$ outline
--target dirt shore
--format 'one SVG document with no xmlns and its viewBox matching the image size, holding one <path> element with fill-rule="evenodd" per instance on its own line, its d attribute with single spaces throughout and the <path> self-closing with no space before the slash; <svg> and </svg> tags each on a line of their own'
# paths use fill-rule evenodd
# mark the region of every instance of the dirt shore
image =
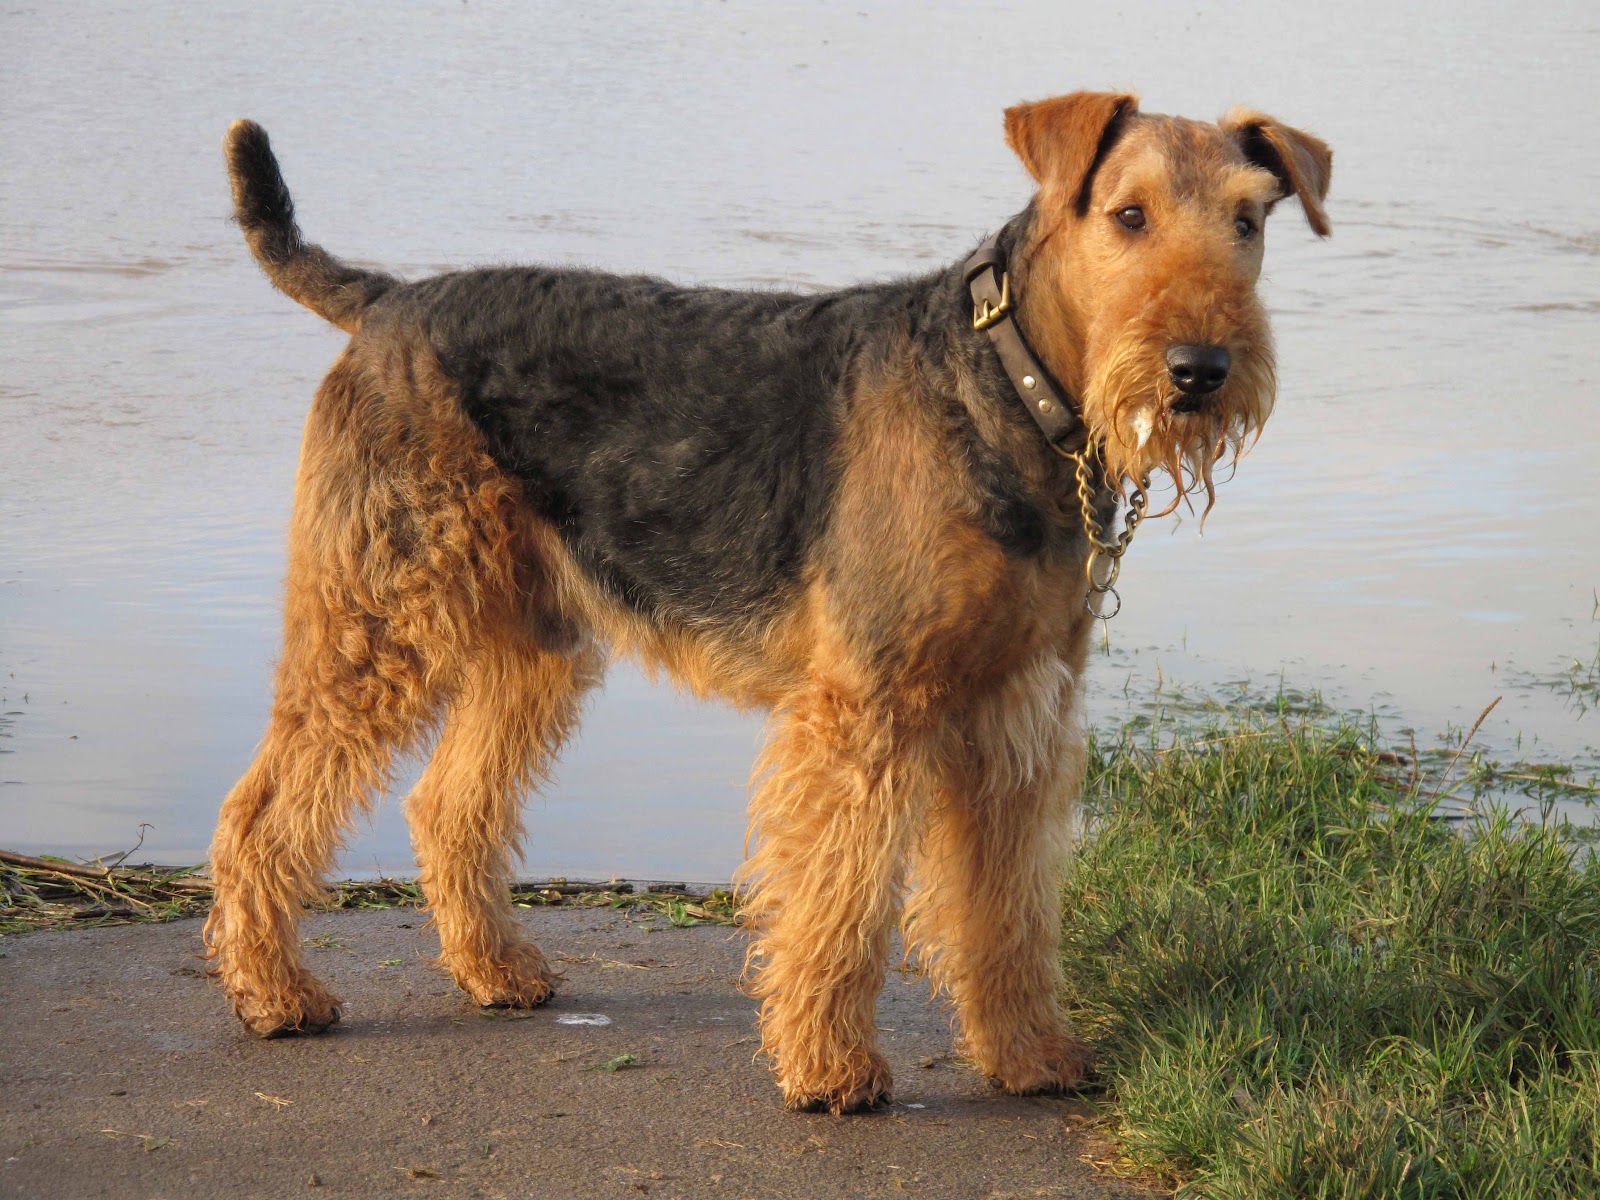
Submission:
<svg viewBox="0 0 1600 1200">
<path fill-rule="evenodd" d="M 744 939 L 726 926 L 673 929 L 659 917 L 593 909 L 532 909 L 523 914 L 531 932 L 567 973 L 560 995 L 534 1014 L 481 1014 L 425 962 L 436 946 L 416 911 L 397 909 L 320 913 L 304 925 L 314 967 L 345 999 L 345 1022 L 330 1036 L 263 1043 L 245 1037 L 200 969 L 198 921 L 0 938 L 0 1107 L 0 1195 L 27 1197 L 321 1196 L 564 1197 L 1141 1197 L 1150 1194 L 1097 1172 L 1079 1158 L 1096 1150 L 1081 1102 L 1000 1097 L 951 1058 L 948 1014 L 927 1003 L 925 986 L 892 976 L 879 1009 L 897 1086 L 893 1108 L 857 1119 L 786 1114 L 755 1049 L 752 1006 L 737 989 Z"/>
</svg>

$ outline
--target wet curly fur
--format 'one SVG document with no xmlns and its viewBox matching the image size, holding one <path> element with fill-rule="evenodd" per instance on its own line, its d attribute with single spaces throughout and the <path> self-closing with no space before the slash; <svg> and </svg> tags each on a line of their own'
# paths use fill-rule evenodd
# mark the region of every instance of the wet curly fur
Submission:
<svg viewBox="0 0 1600 1200">
<path fill-rule="evenodd" d="M 1092 1061 L 1059 1014 L 1058 880 L 1083 769 L 1081 687 L 1090 621 L 1084 607 L 1085 540 L 1070 465 L 1043 443 L 971 313 L 959 268 L 811 296 L 680 287 L 657 279 L 535 267 L 457 272 L 412 283 L 348 265 L 304 241 L 264 131 L 237 121 L 225 143 L 238 219 L 257 258 L 278 288 L 352 334 L 311 404 L 291 523 L 283 648 L 270 722 L 254 762 L 224 802 L 211 858 L 217 896 L 205 933 L 214 968 L 243 1024 L 261 1036 L 323 1030 L 340 1017 L 339 1001 L 304 968 L 296 927 L 354 814 L 387 784 L 393 759 L 437 732 L 437 746 L 406 807 L 445 967 L 478 1004 L 532 1006 L 550 995 L 556 974 L 515 923 L 506 888 L 521 837 L 520 796 L 543 779 L 609 657 L 625 654 L 691 690 L 771 712 L 770 736 L 752 782 L 750 859 L 741 871 L 763 1045 L 789 1106 L 850 1112 L 887 1098 L 891 1073 L 876 1046 L 874 1011 L 894 924 L 958 1013 L 964 1051 L 981 1073 L 1012 1093 L 1071 1088 Z M 1258 113 L 1235 113 L 1216 126 L 1140 114 L 1131 96 L 1079 93 L 1008 110 L 1007 138 L 1039 186 L 1032 203 L 1003 232 L 1022 332 L 1072 396 L 1115 478 L 1165 466 L 1183 487 L 1210 487 L 1212 465 L 1259 429 L 1273 402 L 1270 339 L 1254 292 L 1261 246 L 1238 232 L 1294 193 L 1319 233 L 1331 159 L 1322 143 Z M 1179 407 L 1160 361 L 1169 343 L 1199 339 L 1228 346 L 1235 365 L 1228 383 L 1202 405 Z M 1136 235 L 1110 217 L 1136 203 L 1149 221 Z"/>
</svg>

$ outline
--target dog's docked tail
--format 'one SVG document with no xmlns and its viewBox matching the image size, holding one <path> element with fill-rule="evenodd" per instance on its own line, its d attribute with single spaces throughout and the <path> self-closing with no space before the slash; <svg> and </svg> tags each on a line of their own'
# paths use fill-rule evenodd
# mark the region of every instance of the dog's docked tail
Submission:
<svg viewBox="0 0 1600 1200">
<path fill-rule="evenodd" d="M 239 119 L 230 126 L 224 143 L 236 217 L 259 264 L 280 291 L 351 334 L 359 328 L 363 313 L 374 301 L 399 282 L 395 277 L 346 264 L 316 245 L 305 243 L 295 222 L 293 203 L 264 129 L 253 121 Z"/>
</svg>

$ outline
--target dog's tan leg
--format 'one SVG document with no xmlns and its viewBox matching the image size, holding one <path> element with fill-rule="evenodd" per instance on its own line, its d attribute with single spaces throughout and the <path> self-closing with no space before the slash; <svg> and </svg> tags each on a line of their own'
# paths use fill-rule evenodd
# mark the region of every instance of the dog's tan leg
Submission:
<svg viewBox="0 0 1600 1200">
<path fill-rule="evenodd" d="M 920 762 L 889 714 L 819 687 L 782 711 L 757 769 L 760 782 L 751 806 L 751 835 L 758 847 L 740 875 L 751 881 L 744 912 L 758 932 L 751 951 L 752 993 L 761 998 L 762 1042 L 789 1108 L 846 1112 L 870 1107 L 889 1097 L 890 1068 L 877 1049 L 875 1005 L 883 981 L 889 937 L 898 910 L 915 783 L 922 774 Z"/>
<path fill-rule="evenodd" d="M 479 1005 L 535 1006 L 552 994 L 554 975 L 539 949 L 521 937 L 506 888 L 521 831 L 520 804 L 524 788 L 542 778 L 577 717 L 582 695 L 598 678 L 598 656 L 588 648 L 568 657 L 539 649 L 526 640 L 506 638 L 495 641 L 479 653 L 450 709 L 438 747 L 406 805 L 423 884 L 442 947 L 441 963 Z"/>
<path fill-rule="evenodd" d="M 412 740 L 428 709 L 426 688 L 400 655 L 389 656 L 381 673 L 373 658 L 384 646 L 369 641 L 367 623 L 324 609 L 317 600 L 302 594 L 288 609 L 292 628 L 280 669 L 271 721 L 253 764 L 225 800 L 210 856 L 216 895 L 205 933 L 214 967 L 239 1018 L 252 1033 L 265 1037 L 321 1031 L 339 1018 L 339 1002 L 303 965 L 297 926 L 304 905 L 315 899 L 353 811 L 385 782 L 393 751 Z M 361 628 L 360 643 L 350 639 Z"/>
<path fill-rule="evenodd" d="M 1069 821 L 1083 781 L 1083 736 L 1073 708 L 1070 675 L 1051 663 L 1019 677 L 973 711 L 960 743 L 952 747 L 928 817 L 916 865 L 915 889 L 907 906 L 906 933 L 938 987 L 955 1001 L 962 1032 L 962 1050 L 998 1087 L 1017 1093 L 1058 1090 L 1078 1084 L 1093 1063 L 1089 1046 L 1067 1034 L 1060 1011 L 1060 877 L 1070 831 Z"/>
<path fill-rule="evenodd" d="M 529 589 L 518 575 L 518 491 L 488 460 L 449 388 L 428 370 L 428 359 L 395 346 L 360 350 L 354 343 L 324 381 L 308 415 L 291 526 L 283 650 L 270 723 L 254 763 L 224 802 L 212 850 L 215 901 L 205 932 L 213 966 L 243 1024 L 261 1036 L 322 1030 L 338 1018 L 338 1001 L 304 968 L 296 926 L 303 907 L 315 897 L 352 813 L 386 783 L 393 754 L 415 744 L 445 699 L 457 691 L 486 630 L 515 623 Z"/>
</svg>

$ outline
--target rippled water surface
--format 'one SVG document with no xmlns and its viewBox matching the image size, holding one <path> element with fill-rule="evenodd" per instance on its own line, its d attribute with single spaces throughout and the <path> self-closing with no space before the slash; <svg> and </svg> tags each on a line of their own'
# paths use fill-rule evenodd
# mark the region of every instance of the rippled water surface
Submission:
<svg viewBox="0 0 1600 1200">
<path fill-rule="evenodd" d="M 0 26 L 0 472 L 0 846 L 81 856 L 127 847 L 149 826 L 139 857 L 188 862 L 202 857 L 219 799 L 246 764 L 264 721 L 297 434 L 311 393 L 342 337 L 268 288 L 232 228 L 217 143 L 230 118 L 251 114 L 272 131 L 309 234 L 337 252 L 418 275 L 449 265 L 533 260 L 642 271 L 715 284 L 815 288 L 952 261 L 1027 201 L 1025 177 L 1000 141 L 1005 104 L 1082 86 L 1136 86 L 1148 109 L 1211 117 L 1242 101 L 1319 132 L 1336 148 L 1331 242 L 1317 243 L 1289 204 L 1271 222 L 1265 295 L 1276 316 L 1282 384 L 1278 412 L 1201 533 L 1191 518 L 1147 525 L 1125 567 L 1125 607 L 1095 668 L 1093 713 L 1113 721 L 1160 679 L 1206 692 L 1287 682 L 1427 732 L 1467 726 L 1495 695 L 1507 696 L 1481 734 L 1492 752 L 1593 758 L 1600 722 L 1543 683 L 1596 653 L 1595 589 L 1600 585 L 1600 139 L 1595 132 L 1600 22 L 1592 5 L 1435 5 L 1257 6 L 1018 4 L 513 4 L 12 4 Z M 744 776 L 760 730 L 756 721 L 685 701 L 618 668 L 547 793 L 531 802 L 528 871 L 724 879 L 740 855 Z M 344 870 L 410 869 L 403 825 L 391 803 L 351 841 Z"/>
</svg>

